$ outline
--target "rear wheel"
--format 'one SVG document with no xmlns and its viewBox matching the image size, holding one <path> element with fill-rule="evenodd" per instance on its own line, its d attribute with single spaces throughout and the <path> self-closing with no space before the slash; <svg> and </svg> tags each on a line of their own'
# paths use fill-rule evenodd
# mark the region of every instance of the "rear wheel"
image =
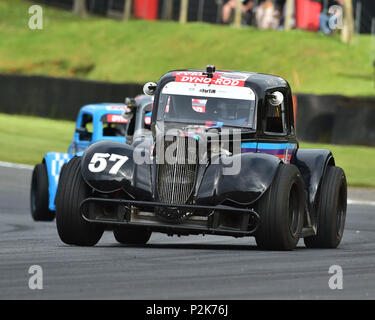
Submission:
<svg viewBox="0 0 375 320">
<path fill-rule="evenodd" d="M 116 240 L 117 241 L 122 244 L 146 244 L 150 238 L 152 233 L 153 232 L 146 230 L 142 229 L 138 229 L 120 228 L 121 227 L 114 229 L 113 233 Z"/>
<path fill-rule="evenodd" d="M 83 219 L 80 210 L 80 205 L 82 201 L 90 196 L 90 188 L 85 182 L 81 174 L 81 158 L 75 157 L 64 166 L 60 176 L 58 190 L 56 198 L 56 221 L 58 233 L 61 240 L 66 244 L 84 246 L 93 246 L 99 241 L 104 231 L 104 227 L 100 225 L 91 224 Z"/>
<path fill-rule="evenodd" d="M 346 217 L 347 199 L 347 186 L 345 174 L 341 168 L 332 166 L 326 168 L 327 169 L 321 185 L 320 196 L 317 214 L 317 234 L 314 236 L 304 238 L 305 245 L 309 248 L 336 248 L 340 243 L 343 235 Z"/>
<path fill-rule="evenodd" d="M 30 205 L 32 218 L 36 221 L 50 221 L 54 220 L 55 216 L 54 211 L 49 210 L 49 194 L 48 187 L 49 189 L 47 169 L 45 163 L 42 163 L 35 166 L 32 175 L 30 195 Z"/>
<path fill-rule="evenodd" d="M 296 166 L 288 164 L 280 164 L 273 182 L 268 189 L 260 199 L 258 203 L 258 212 L 260 216 L 260 225 L 256 235 L 256 240 L 257 244 L 260 248 L 272 250 L 293 250 L 296 246 L 301 235 L 303 224 L 304 202 L 305 202 L 303 181 L 300 172 Z"/>
</svg>

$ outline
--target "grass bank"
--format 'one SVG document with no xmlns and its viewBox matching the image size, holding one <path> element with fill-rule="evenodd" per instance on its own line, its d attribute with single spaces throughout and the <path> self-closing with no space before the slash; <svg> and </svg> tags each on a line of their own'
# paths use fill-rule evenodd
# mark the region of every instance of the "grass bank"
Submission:
<svg viewBox="0 0 375 320">
<path fill-rule="evenodd" d="M 179 68 L 201 68 L 208 64 L 213 64 L 222 69 L 244 70 L 275 74 L 285 77 L 291 84 L 295 92 L 321 94 L 341 94 L 349 96 L 374 96 L 372 68 L 370 61 L 370 37 L 366 35 L 358 36 L 352 46 L 341 43 L 338 36 L 331 37 L 316 33 L 294 30 L 290 32 L 274 31 L 262 31 L 251 28 L 236 29 L 232 27 L 199 23 L 189 23 L 183 26 L 175 22 L 119 21 L 96 17 L 80 19 L 69 12 L 44 6 L 44 30 L 29 30 L 28 25 L 28 9 L 33 2 L 21 0 L 0 0 L 0 73 L 21 74 L 41 74 L 59 77 L 71 77 L 118 82 L 138 82 L 155 81 L 168 70 Z"/>
</svg>

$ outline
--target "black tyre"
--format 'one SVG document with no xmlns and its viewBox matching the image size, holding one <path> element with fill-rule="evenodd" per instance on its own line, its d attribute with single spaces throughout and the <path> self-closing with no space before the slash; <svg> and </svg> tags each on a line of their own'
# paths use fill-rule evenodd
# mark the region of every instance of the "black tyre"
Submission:
<svg viewBox="0 0 375 320">
<path fill-rule="evenodd" d="M 304 194 L 304 184 L 300 172 L 296 166 L 288 164 L 280 164 L 273 182 L 265 193 L 258 202 L 257 210 L 260 216 L 260 225 L 256 234 L 256 241 L 258 246 L 263 249 L 274 250 L 293 250 L 296 246 L 302 233 L 305 197 Z"/>
<path fill-rule="evenodd" d="M 45 163 L 42 163 L 35 166 L 32 175 L 30 195 L 30 206 L 32 218 L 36 221 L 53 221 L 55 217 L 55 212 L 50 210 L 49 209 L 49 194 L 48 187 L 49 189 L 47 169 Z"/>
<path fill-rule="evenodd" d="M 81 173 L 81 160 L 79 157 L 75 157 L 66 164 L 61 171 L 56 199 L 56 221 L 58 233 L 61 240 L 66 244 L 84 246 L 93 246 L 99 241 L 104 231 L 104 227 L 100 225 L 91 224 L 84 220 L 79 209 L 81 202 L 90 195 L 90 189 L 83 179 Z"/>
<path fill-rule="evenodd" d="M 340 243 L 343 235 L 346 217 L 347 199 L 347 186 L 345 174 L 341 168 L 333 166 L 327 167 L 327 169 L 321 185 L 319 203 L 317 213 L 317 235 L 304 238 L 305 245 L 309 248 L 336 248 Z"/>
<path fill-rule="evenodd" d="M 113 233 L 116 240 L 117 241 L 122 244 L 146 244 L 150 238 L 152 233 L 153 232 L 146 230 L 142 229 L 138 229 L 120 228 L 121 227 L 114 229 Z"/>
</svg>

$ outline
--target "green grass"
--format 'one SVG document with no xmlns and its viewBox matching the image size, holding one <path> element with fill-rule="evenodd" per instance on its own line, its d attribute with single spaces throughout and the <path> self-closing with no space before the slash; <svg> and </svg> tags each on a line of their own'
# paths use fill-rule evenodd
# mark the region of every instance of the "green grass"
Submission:
<svg viewBox="0 0 375 320">
<path fill-rule="evenodd" d="M 253 28 L 236 29 L 232 27 L 198 23 L 190 23 L 183 25 L 173 22 L 159 22 L 136 21 L 125 22 L 96 17 L 80 19 L 68 12 L 44 6 L 44 29 L 32 31 L 28 27 L 28 8 L 32 2 L 21 0 L 0 0 L 0 73 L 27 74 L 43 74 L 60 77 L 76 77 L 117 82 L 138 82 L 155 81 L 168 70 L 179 68 L 201 68 L 208 64 L 215 64 L 218 68 L 261 72 L 275 74 L 285 77 L 291 84 L 295 92 L 322 94 L 342 94 L 348 96 L 374 96 L 372 64 L 370 62 L 371 41 L 369 36 L 365 35 L 358 36 L 352 46 L 341 43 L 338 36 L 331 36 L 297 30 L 289 32 L 275 31 L 260 31 Z"/>
<path fill-rule="evenodd" d="M 300 148 L 319 148 L 328 149 L 334 154 L 336 165 L 343 168 L 347 177 L 348 184 L 353 187 L 375 187 L 375 173 L 374 169 L 375 147 L 355 146 L 329 145 L 325 144 L 309 143 L 300 143 Z"/>
<path fill-rule="evenodd" d="M 17 163 L 30 164 L 34 165 L 41 162 L 45 153 L 49 151 L 66 152 L 73 137 L 74 129 L 74 122 L 47 119 L 25 116 L 0 114 L 0 151 L 1 149 L 0 161 L 5 161 Z"/>
<path fill-rule="evenodd" d="M 74 128 L 74 122 L 39 118 L 27 116 L 0 114 L 0 151 L 0 161 L 4 161 L 34 165 L 40 162 L 46 152 L 53 151 L 66 152 L 69 144 L 72 140 Z M 307 143 L 301 143 L 301 148 L 325 148 L 332 151 L 336 160 L 336 164 L 344 169 L 350 186 L 365 187 L 375 187 L 375 173 L 373 167 L 375 156 L 375 148 L 358 146 L 348 146 L 326 145 Z"/>
</svg>

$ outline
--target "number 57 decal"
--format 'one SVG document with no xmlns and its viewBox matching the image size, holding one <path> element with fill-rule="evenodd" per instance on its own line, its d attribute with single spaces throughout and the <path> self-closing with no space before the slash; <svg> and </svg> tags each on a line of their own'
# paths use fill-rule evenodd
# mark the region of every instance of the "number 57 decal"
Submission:
<svg viewBox="0 0 375 320">
<path fill-rule="evenodd" d="M 108 163 L 107 162 L 107 158 L 109 158 L 108 161 L 112 162 L 116 162 L 109 171 L 109 174 L 117 174 L 117 173 L 122 166 L 129 158 L 127 156 L 117 155 L 119 154 L 99 153 L 95 153 L 92 158 L 88 166 L 88 169 L 92 172 L 96 173 L 104 171 L 107 167 Z"/>
</svg>

